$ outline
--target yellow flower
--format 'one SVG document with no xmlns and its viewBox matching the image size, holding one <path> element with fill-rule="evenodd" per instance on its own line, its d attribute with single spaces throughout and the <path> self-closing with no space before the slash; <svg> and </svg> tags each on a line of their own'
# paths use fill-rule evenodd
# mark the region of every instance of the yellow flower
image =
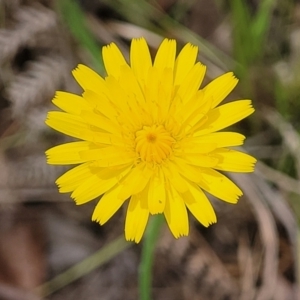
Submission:
<svg viewBox="0 0 300 300">
<path fill-rule="evenodd" d="M 189 229 L 187 209 L 206 227 L 216 222 L 215 212 L 203 190 L 229 203 L 236 203 L 242 192 L 234 183 L 217 170 L 235 172 L 253 172 L 256 159 L 247 154 L 227 148 L 243 144 L 245 137 L 238 133 L 227 131 L 219 131 L 245 118 L 254 112 L 250 100 L 240 100 L 219 106 L 222 101 L 234 88 L 238 81 L 231 72 L 225 74 L 217 78 L 203 88 L 199 89 L 207 68 L 196 60 L 199 48 L 187 43 L 176 58 L 176 40 L 165 39 L 160 46 L 153 63 L 145 39 L 132 39 L 130 51 L 130 64 L 127 63 L 117 46 L 113 43 L 103 48 L 103 59 L 108 76 L 103 78 L 86 66 L 80 65 L 73 71 L 73 75 L 85 92 L 80 96 L 65 92 L 57 92 L 52 102 L 65 112 L 55 111 L 49 112 L 46 122 L 53 129 L 80 140 L 51 148 L 46 153 L 49 164 L 67 165 L 80 164 L 63 175 L 56 182 L 61 193 L 72 192 L 71 196 L 77 204 L 82 204 L 102 195 L 93 213 L 92 220 L 104 224 L 128 200 L 128 205 L 125 226 L 125 239 L 139 242 L 143 234 L 150 214 L 164 214 L 168 225 L 175 238 L 188 235 Z"/>
</svg>

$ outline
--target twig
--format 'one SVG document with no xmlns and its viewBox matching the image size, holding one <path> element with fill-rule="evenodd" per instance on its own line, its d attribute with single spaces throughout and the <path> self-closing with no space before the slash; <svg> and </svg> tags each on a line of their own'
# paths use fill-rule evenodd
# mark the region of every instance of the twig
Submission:
<svg viewBox="0 0 300 300">
<path fill-rule="evenodd" d="M 272 168 L 261 162 L 258 162 L 256 166 L 256 173 L 263 178 L 274 183 L 280 188 L 283 190 L 290 192 L 296 193 L 296 194 L 300 195 L 300 181 L 293 178 L 283 173 Z"/>
<path fill-rule="evenodd" d="M 45 297 L 64 287 L 65 286 L 89 273 L 102 265 L 107 262 L 126 249 L 130 247 L 133 243 L 126 242 L 124 239 L 123 234 L 122 236 L 109 243 L 98 251 L 77 264 L 76 264 L 64 272 L 55 277 L 49 281 L 38 287 L 35 289 L 36 294 L 41 295 Z"/>
<path fill-rule="evenodd" d="M 264 262 L 264 268 L 262 272 L 262 285 L 257 294 L 255 299 L 259 300 L 272 299 L 273 297 L 277 279 L 278 251 L 278 243 L 276 226 L 275 221 L 265 201 L 264 196 L 258 187 L 255 179 L 255 175 L 248 176 L 243 174 L 232 174 L 231 176 L 234 180 L 242 189 L 252 205 L 253 208 L 258 221 L 262 241 L 265 249 Z"/>
</svg>

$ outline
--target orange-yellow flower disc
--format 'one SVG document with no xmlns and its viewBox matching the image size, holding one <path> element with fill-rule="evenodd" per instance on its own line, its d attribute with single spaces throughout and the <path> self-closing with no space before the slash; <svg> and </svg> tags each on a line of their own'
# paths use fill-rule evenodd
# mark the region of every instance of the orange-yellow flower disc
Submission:
<svg viewBox="0 0 300 300">
<path fill-rule="evenodd" d="M 217 78 L 203 88 L 200 88 L 207 67 L 196 61 L 199 48 L 187 43 L 176 58 L 176 40 L 165 39 L 160 46 L 153 63 L 145 38 L 132 39 L 130 51 L 130 63 L 127 63 L 117 46 L 113 43 L 103 48 L 103 58 L 107 74 L 104 79 L 88 67 L 80 65 L 73 71 L 73 75 L 85 92 L 80 96 L 65 92 L 57 92 L 52 102 L 63 111 L 49 111 L 46 123 L 54 129 L 79 140 L 54 147 L 46 152 L 49 164 L 67 165 L 72 164 L 78 165 L 57 179 L 56 183 L 62 193 L 72 192 L 71 197 L 80 205 L 102 195 L 91 218 L 103 225 L 128 200 L 128 205 L 125 226 L 125 239 L 137 242 L 141 240 L 150 214 L 164 214 L 168 225 L 175 238 L 188 235 L 189 229 L 187 208 L 204 227 L 216 222 L 216 216 L 213 208 L 204 191 L 230 203 L 236 203 L 242 192 L 236 185 L 219 171 L 242 172 L 252 172 L 256 161 L 252 156 L 228 147 L 243 145 L 245 137 L 241 134 L 229 131 L 220 131 L 252 114 L 254 110 L 250 100 L 238 100 L 227 104 L 219 105 L 234 88 L 238 81 L 231 72 L 225 74 Z"/>
</svg>

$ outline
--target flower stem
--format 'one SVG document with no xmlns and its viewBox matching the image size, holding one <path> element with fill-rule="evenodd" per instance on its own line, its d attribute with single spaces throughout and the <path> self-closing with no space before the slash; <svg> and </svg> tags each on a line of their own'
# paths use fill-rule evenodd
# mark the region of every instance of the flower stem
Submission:
<svg viewBox="0 0 300 300">
<path fill-rule="evenodd" d="M 148 225 L 145 236 L 142 251 L 141 260 L 139 268 L 139 286 L 140 300 L 152 300 L 151 294 L 152 280 L 152 269 L 154 254 L 155 247 L 157 239 L 159 235 L 160 229 L 163 222 L 163 217 L 164 216 L 160 215 L 153 216 Z"/>
</svg>

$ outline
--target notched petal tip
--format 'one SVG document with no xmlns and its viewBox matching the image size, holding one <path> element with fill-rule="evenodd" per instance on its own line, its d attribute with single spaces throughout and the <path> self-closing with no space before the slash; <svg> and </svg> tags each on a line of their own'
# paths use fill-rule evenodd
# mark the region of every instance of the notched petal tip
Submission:
<svg viewBox="0 0 300 300">
<path fill-rule="evenodd" d="M 189 42 L 184 46 L 185 49 L 185 47 L 189 48 L 193 51 L 197 50 L 198 52 L 199 48 L 198 46 L 193 44 Z"/>
<path fill-rule="evenodd" d="M 210 220 L 207 225 L 208 226 L 204 226 L 207 228 L 212 225 L 217 223 L 217 218 L 214 220 Z"/>
<path fill-rule="evenodd" d="M 51 111 L 49 112 L 48 112 L 45 119 L 45 123 L 49 126 L 50 126 L 48 123 L 49 120 L 51 115 Z"/>
<path fill-rule="evenodd" d="M 53 98 L 52 97 L 52 102 L 54 102 L 59 96 L 61 92 L 62 94 L 62 91 L 56 91 Z"/>
<path fill-rule="evenodd" d="M 140 242 L 142 238 L 142 236 L 138 237 L 131 235 L 127 235 L 125 231 L 125 237 L 126 241 L 131 242 L 133 242 L 137 244 L 140 243 Z"/>
<path fill-rule="evenodd" d="M 175 43 L 176 45 L 176 40 L 171 38 L 164 38 L 161 43 L 160 46 L 161 48 L 161 46 L 169 43 L 172 44 L 170 43 Z"/>
<path fill-rule="evenodd" d="M 102 222 L 100 217 L 99 216 L 95 216 L 97 215 L 93 213 L 92 217 L 91 218 L 92 221 L 95 222 L 99 223 L 101 226 L 104 225 L 104 222 Z"/>
<path fill-rule="evenodd" d="M 116 78 L 120 78 L 119 77 L 121 70 L 121 69 L 124 65 L 127 66 L 127 63 L 122 53 L 118 47 L 115 43 L 110 43 L 102 48 L 102 53 L 104 65 L 108 76 L 112 76 Z"/>
<path fill-rule="evenodd" d="M 215 80 L 220 78 L 220 79 L 222 78 L 226 83 L 226 80 L 228 85 L 230 83 L 233 87 L 233 88 L 238 84 L 239 80 L 234 73 L 235 72 L 230 71 L 230 72 L 225 73 L 216 78 Z"/>
<path fill-rule="evenodd" d="M 239 200 L 243 195 L 243 193 L 240 189 L 239 191 L 236 191 L 235 195 L 232 196 L 231 201 L 227 201 L 227 203 L 232 204 L 237 204 Z"/>
<path fill-rule="evenodd" d="M 235 72 L 228 72 L 227 74 L 232 76 L 233 79 L 239 81 L 239 80 L 234 73 Z"/>
<path fill-rule="evenodd" d="M 145 43 L 146 42 L 147 43 L 145 38 L 142 36 L 141 37 L 133 38 L 131 42 L 131 43 L 136 42 L 140 42 Z"/>
<path fill-rule="evenodd" d="M 56 150 L 54 149 L 60 145 L 56 146 L 55 146 L 45 151 L 45 154 L 47 161 L 48 164 L 52 164 L 53 154 L 53 152 Z"/>
<path fill-rule="evenodd" d="M 72 72 L 72 74 L 75 78 L 76 80 L 76 76 L 74 74 L 78 73 L 82 71 L 83 71 L 88 68 L 88 67 L 82 64 L 78 64 L 71 72 Z"/>
<path fill-rule="evenodd" d="M 173 236 L 177 239 L 184 237 L 187 237 L 189 235 L 189 231 L 187 232 L 181 232 L 177 233 L 176 237 L 175 235 Z"/>
<path fill-rule="evenodd" d="M 46 158 L 46 162 L 47 164 L 51 164 L 51 162 L 49 154 L 48 155 L 45 151 Z"/>
</svg>

